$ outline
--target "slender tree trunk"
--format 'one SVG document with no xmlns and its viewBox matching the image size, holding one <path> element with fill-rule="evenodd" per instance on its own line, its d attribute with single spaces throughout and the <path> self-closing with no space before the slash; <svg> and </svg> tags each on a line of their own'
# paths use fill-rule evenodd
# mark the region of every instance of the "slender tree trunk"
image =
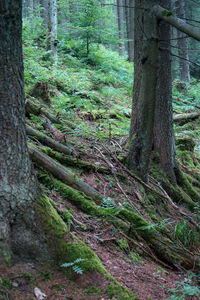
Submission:
<svg viewBox="0 0 200 300">
<path fill-rule="evenodd" d="M 125 9 L 126 23 L 127 41 L 128 60 L 132 62 L 134 61 L 134 10 L 135 0 L 125 0 Z"/>
<path fill-rule="evenodd" d="M 28 1 L 29 13 L 31 15 L 33 15 L 34 5 L 34 0 L 28 0 L 29 2 Z"/>
<path fill-rule="evenodd" d="M 170 52 L 170 43 L 169 43 L 171 35 L 170 29 L 170 25 L 164 22 L 160 22 L 159 27 L 159 60 L 158 75 L 156 97 L 155 114 L 154 137 L 154 148 L 159 154 L 161 166 L 172 182 L 176 182 L 174 170 L 176 167 L 175 150 L 175 146 L 173 126 L 172 93 L 171 61 Z M 169 11 L 171 8 L 170 1 L 166 0 L 160 0 L 159 4 L 168 9 Z"/>
<path fill-rule="evenodd" d="M 132 113 L 130 131 L 130 140 L 132 139 L 135 129 L 136 131 L 137 115 L 137 111 L 136 109 L 138 101 L 140 88 L 142 72 L 142 60 L 141 60 L 143 53 L 142 54 L 143 47 L 144 29 L 143 14 L 141 9 L 140 8 L 142 5 L 143 0 L 135 0 L 135 6 L 134 21 L 135 19 L 134 34 L 135 37 L 134 42 L 134 86 L 133 90 L 132 109 Z"/>
<path fill-rule="evenodd" d="M 16 0 L 1 0 L 0 5 L 0 100 L 0 190 L 0 249 L 4 249 L 4 253 L 8 256 L 12 253 L 27 257 L 40 255 L 41 248 L 37 245 L 39 234 L 40 234 L 35 223 L 35 218 L 33 206 L 34 200 L 39 194 L 39 187 L 33 174 L 29 157 L 26 139 L 25 122 L 24 92 L 22 52 L 22 1 Z M 0 250 L 0 259 L 2 254 Z M 43 237 L 41 231 L 41 238 Z"/>
<path fill-rule="evenodd" d="M 188 50 L 187 40 L 187 36 L 183 33 L 181 31 L 177 30 L 177 35 L 178 39 L 177 42 L 178 50 L 178 54 L 180 57 L 179 61 L 180 69 L 180 79 L 185 82 L 190 82 L 190 71 Z M 184 23 L 185 13 L 185 0 L 177 0 L 175 1 L 176 13 L 177 17 L 182 19 Z"/>
<path fill-rule="evenodd" d="M 123 1 L 121 0 L 117 0 L 117 18 L 118 24 L 119 38 L 120 42 L 119 40 L 119 53 L 120 55 L 124 55 L 124 35 L 123 18 Z"/>
<path fill-rule="evenodd" d="M 156 90 L 157 79 L 158 57 L 158 34 L 157 30 L 158 28 L 157 19 L 153 17 L 151 12 L 152 4 L 156 4 L 157 1 L 150 2 L 147 0 L 143 1 L 143 6 L 147 9 L 143 10 L 143 14 L 142 19 L 144 20 L 143 53 L 142 57 L 140 57 L 142 74 L 136 109 L 137 117 L 135 127 L 135 135 L 131 142 L 128 160 L 130 168 L 136 168 L 140 173 L 144 180 L 146 179 L 150 157 L 152 149 L 153 137 L 154 115 L 155 108 Z"/>
<path fill-rule="evenodd" d="M 41 17 L 42 15 L 43 21 L 43 22 L 45 29 L 48 29 L 48 24 L 49 20 L 48 13 L 48 4 L 49 0 L 40 0 L 40 4 L 42 8 Z"/>
<path fill-rule="evenodd" d="M 57 36 L 57 0 L 51 0 L 51 50 L 52 50 L 55 63 L 56 65 L 57 63 L 57 47 L 58 43 Z"/>
</svg>

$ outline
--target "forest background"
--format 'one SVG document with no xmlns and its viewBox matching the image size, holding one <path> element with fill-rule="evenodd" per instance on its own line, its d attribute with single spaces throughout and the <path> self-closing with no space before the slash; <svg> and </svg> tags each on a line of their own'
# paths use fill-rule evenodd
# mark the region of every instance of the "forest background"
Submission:
<svg viewBox="0 0 200 300">
<path fill-rule="evenodd" d="M 1 254 L 6 264 L 21 262 L 26 269 L 24 261 L 48 261 L 65 270 L 67 277 L 77 282 L 77 287 L 70 287 L 66 296 L 62 296 L 65 289 L 62 281 L 60 292 L 49 297 L 72 299 L 89 299 L 89 293 L 96 299 L 161 299 L 184 299 L 190 296 L 197 300 L 199 293 L 199 199 L 199 99 L 198 95 L 200 70 L 199 54 L 200 48 L 199 44 L 198 17 L 200 6 L 199 1 L 139 1 L 96 1 L 92 0 L 74 1 L 23 1 L 23 51 L 25 88 L 26 132 L 30 156 L 34 164 L 43 193 L 32 176 L 26 191 L 19 189 L 20 176 L 16 175 L 18 188 L 5 196 L 9 184 L 0 185 L 2 198 L 8 200 L 9 206 L 1 204 L 2 221 Z M 0 277 L 1 292 L 5 299 L 29 299 L 35 292 L 34 285 L 44 286 L 36 273 L 29 270 L 25 273 L 18 267 L 14 271 L 27 289 L 26 294 L 19 289 L 20 284 L 11 276 L 12 268 L 3 265 L 5 276 Z M 152 272 L 149 261 L 155 262 L 153 268 L 160 264 L 166 287 L 157 291 L 157 281 L 149 281 L 147 291 L 141 288 L 142 280 L 129 278 L 126 269 Z M 13 176 L 21 163 L 10 168 L 9 159 L 2 156 L 2 178 L 10 172 L 8 181 L 12 182 Z M 43 273 L 49 281 L 48 294 L 59 275 L 50 269 L 45 265 Z M 15 161 L 19 161 L 26 151 L 26 139 L 16 152 Z M 115 261 L 118 257 L 122 276 L 108 265 L 109 259 Z M 22 160 L 22 173 L 31 174 L 28 156 Z M 176 29 L 177 17 L 181 19 L 183 33 Z M 167 274 L 181 278 L 175 286 Z M 18 87 L 12 91 L 18 98 L 18 91 L 23 94 L 23 89 Z M 2 142 L 8 132 L 2 124 Z M 167 109 L 159 110 L 159 103 L 167 104 Z M 1 115 L 9 122 L 9 112 Z M 164 6 L 160 16 L 158 4 Z M 152 99 L 157 99 L 152 107 Z M 18 201 L 13 200 L 18 193 Z M 163 120 L 167 126 L 162 128 Z M 110 251 L 114 256 L 108 258 Z M 162 20 L 176 27 L 165 24 Z M 191 39 L 186 33 L 196 38 Z"/>
</svg>

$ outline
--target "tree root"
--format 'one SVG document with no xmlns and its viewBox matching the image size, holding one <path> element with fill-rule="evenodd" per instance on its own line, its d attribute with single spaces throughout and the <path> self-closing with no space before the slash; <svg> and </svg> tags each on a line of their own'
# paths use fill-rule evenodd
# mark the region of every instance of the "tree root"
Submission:
<svg viewBox="0 0 200 300">
<path fill-rule="evenodd" d="M 197 258 L 193 254 L 188 251 L 185 251 L 185 248 L 180 246 L 180 243 L 175 241 L 168 233 L 167 236 L 165 230 L 160 229 L 159 232 L 156 228 L 156 225 L 152 227 L 149 222 L 145 220 L 142 216 L 132 212 L 124 208 L 117 208 L 116 212 L 100 208 L 90 199 L 89 199 L 79 192 L 55 179 L 51 178 L 47 175 L 48 176 L 42 176 L 41 180 L 49 186 L 49 187 L 56 188 L 59 193 L 68 201 L 70 201 L 85 213 L 97 216 L 98 217 L 103 217 L 107 216 L 107 219 L 118 228 L 118 222 L 121 220 L 127 223 L 128 222 L 130 228 L 127 233 L 127 225 L 119 226 L 124 233 L 130 237 L 134 241 L 137 237 L 140 242 L 147 244 L 152 257 L 153 256 L 157 257 L 157 262 L 162 261 L 164 262 L 165 266 L 168 265 L 174 268 L 179 268 L 183 267 L 189 269 L 198 269 L 199 267 Z"/>
</svg>

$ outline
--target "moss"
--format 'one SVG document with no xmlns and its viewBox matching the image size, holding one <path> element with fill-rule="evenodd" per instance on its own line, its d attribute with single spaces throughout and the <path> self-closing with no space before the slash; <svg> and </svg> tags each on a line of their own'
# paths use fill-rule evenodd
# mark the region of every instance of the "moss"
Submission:
<svg viewBox="0 0 200 300">
<path fill-rule="evenodd" d="M 121 249 L 125 250 L 130 251 L 130 248 L 126 238 L 120 238 L 122 239 L 118 240 L 118 242 L 120 246 Z"/>
<path fill-rule="evenodd" d="M 175 203 L 180 203 L 186 206 L 192 211 L 197 207 L 197 205 L 183 189 L 177 185 L 173 185 L 169 183 L 163 182 L 162 184 L 167 193 L 168 193 Z"/>
<path fill-rule="evenodd" d="M 143 264 L 144 264 L 144 263 L 139 254 L 135 252 L 130 251 L 132 252 L 130 252 L 130 256 L 132 260 L 132 261 L 137 262 Z"/>
<path fill-rule="evenodd" d="M 90 287 L 85 290 L 86 295 L 87 294 L 95 293 L 100 295 L 104 293 L 105 292 L 101 289 L 97 287 L 93 286 Z"/>
<path fill-rule="evenodd" d="M 65 200 L 67 200 L 71 202 L 83 211 L 83 212 L 91 214 L 98 216 L 102 215 L 100 212 L 100 210 L 96 204 L 88 197 L 83 194 L 83 193 L 76 190 L 58 180 L 47 174 L 46 174 L 40 178 L 40 182 L 41 181 L 46 184 L 49 188 L 56 188 Z"/>
<path fill-rule="evenodd" d="M 183 163 L 193 169 L 194 167 L 195 169 L 194 160 L 190 151 L 184 150 L 183 151 L 177 150 L 177 155 L 183 162 Z"/>
<path fill-rule="evenodd" d="M 173 12 L 166 9 L 162 11 L 162 15 L 165 16 L 170 17 L 168 16 L 173 16 Z"/>
<path fill-rule="evenodd" d="M 63 247 L 62 251 L 61 256 L 62 263 L 69 262 L 73 262 L 77 259 L 80 258 L 84 260 L 79 263 L 79 265 L 84 273 L 95 271 L 97 271 L 103 274 L 107 275 L 108 273 L 104 267 L 103 266 L 100 260 L 91 249 L 87 247 L 85 243 L 81 241 L 74 237 L 72 242 L 63 242 Z M 67 274 L 72 273 L 66 269 Z"/>
<path fill-rule="evenodd" d="M 179 168 L 176 172 L 176 176 L 178 185 L 182 187 L 182 188 L 185 192 L 185 193 L 189 195 L 194 202 L 199 202 L 200 204 L 200 196 L 197 191 L 193 188 L 192 184 L 188 181 L 187 177 Z"/>
<path fill-rule="evenodd" d="M 68 230 L 70 231 L 71 221 L 73 218 L 72 214 L 66 209 L 65 210 L 61 210 L 60 213 L 62 217 L 62 218 L 64 221 L 68 226 Z"/>
<path fill-rule="evenodd" d="M 44 229 L 47 234 L 56 238 L 63 238 L 66 233 L 67 233 L 67 229 L 66 225 L 58 214 L 56 210 L 53 206 L 50 200 L 47 196 L 43 195 L 38 202 L 36 206 L 36 209 L 40 216 L 40 219 L 42 223 Z"/>
<path fill-rule="evenodd" d="M 146 221 L 143 217 L 137 214 L 132 212 L 125 209 L 122 209 L 119 213 L 119 217 L 123 218 L 125 220 L 129 221 L 135 230 L 141 234 L 146 240 L 146 241 L 150 240 L 158 234 L 158 233 L 154 228 L 150 228 L 150 224 L 150 223 Z M 149 228 L 148 230 L 141 229 L 145 227 Z"/>
<path fill-rule="evenodd" d="M 118 300 L 136 300 L 138 299 L 134 294 L 123 287 L 119 285 L 109 285 L 107 289 L 107 293 L 109 297 L 110 298 Z"/>
</svg>

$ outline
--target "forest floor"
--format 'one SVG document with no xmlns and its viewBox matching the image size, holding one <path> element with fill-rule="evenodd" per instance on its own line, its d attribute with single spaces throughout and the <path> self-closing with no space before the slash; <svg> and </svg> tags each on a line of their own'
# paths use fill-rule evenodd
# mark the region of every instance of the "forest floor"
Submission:
<svg viewBox="0 0 200 300">
<path fill-rule="evenodd" d="M 117 230 L 106 218 L 92 216 L 83 212 L 70 202 L 63 198 L 55 188 L 51 190 L 43 186 L 45 193 L 54 203 L 57 208 L 62 211 L 67 206 L 68 210 L 72 212 L 74 217 L 70 227 L 70 232 L 87 244 L 97 255 L 108 272 L 123 286 L 134 292 L 135 295 L 141 300 L 188 299 L 200 299 L 196 296 L 189 296 L 186 290 L 186 296 L 184 296 L 184 289 L 190 288 L 198 286 L 198 280 L 191 270 L 187 272 L 184 268 L 176 270 L 158 263 L 156 258 L 153 253 L 145 253 L 136 249 L 130 238 L 121 231 Z M 60 270 L 60 266 L 52 268 L 51 266 L 38 264 L 34 262 L 20 262 L 11 267 L 5 266 L 0 266 L 1 281 L 0 282 L 0 299 L 17 300 L 23 300 L 44 299 L 34 294 L 34 290 L 37 286 L 46 296 L 46 299 L 99 300 L 115 299 L 106 292 L 107 280 L 95 272 L 79 275 L 74 274 L 73 280 L 69 280 Z M 72 171 L 80 176 L 82 180 L 103 194 L 105 199 L 110 199 L 114 197 L 115 200 L 120 206 L 124 198 L 122 191 L 126 191 L 129 198 L 135 205 L 139 205 L 142 213 L 147 216 L 146 211 L 147 207 L 145 203 L 141 204 L 136 191 L 122 181 L 119 186 L 113 178 L 112 174 L 108 175 L 102 174 L 98 172 L 99 166 L 106 168 L 109 167 L 109 157 L 103 150 L 102 145 L 111 150 L 115 140 L 103 142 L 96 141 L 88 137 L 82 137 L 72 136 L 67 138 L 68 143 L 74 144 L 75 143 L 80 152 L 79 159 L 84 159 L 86 162 L 97 166 L 96 172 L 86 171 L 74 167 Z M 158 215 L 167 217 L 173 222 L 177 221 L 177 216 L 175 212 L 171 211 L 167 213 L 160 211 Z M 26 123 L 34 128 L 41 126 L 41 120 L 45 117 L 41 117 L 40 122 L 28 119 Z M 54 132 L 49 133 L 52 138 L 56 141 L 57 137 L 60 136 L 60 131 L 54 128 Z M 38 145 L 43 147 L 44 146 L 35 139 L 31 139 Z M 139 247 L 144 248 L 141 241 Z M 174 294 L 177 298 L 169 298 Z M 87 155 L 81 153 L 83 149 Z M 121 148 L 122 151 L 122 146 L 116 146 Z"/>
<path fill-rule="evenodd" d="M 149 182 L 152 194 L 135 176 L 134 178 L 121 166 L 128 151 L 126 145 L 130 123 L 132 83 L 132 67 L 109 52 L 106 59 L 102 57 L 98 67 L 90 66 L 69 55 L 60 69 L 51 74 L 44 66 L 34 67 L 39 62 L 25 60 L 25 66 L 30 69 L 25 71 L 26 93 L 26 112 L 29 144 L 44 152 L 66 170 L 73 173 L 85 183 L 102 195 L 102 199 L 94 201 L 97 208 L 106 213 L 98 216 L 77 206 L 76 203 L 63 196 L 57 186 L 50 187 L 45 181 L 47 171 L 44 167 L 34 164 L 42 189 L 52 202 L 59 215 L 66 210 L 71 214 L 70 224 L 66 223 L 72 235 L 86 244 L 100 259 L 106 270 L 123 286 L 134 293 L 141 300 L 199 300 L 200 290 L 199 286 L 200 280 L 199 272 L 194 274 L 195 264 L 187 270 L 181 263 L 171 264 L 158 256 L 159 250 L 154 248 L 142 232 L 154 230 L 163 234 L 163 246 L 171 238 L 178 249 L 195 258 L 199 255 L 199 237 L 196 228 L 200 219 L 199 212 L 192 212 L 180 201 L 172 205 L 166 193 L 160 184 L 161 176 L 156 166 L 157 158 L 155 157 L 150 168 Z M 81 300 L 105 300 L 109 299 L 124 300 L 108 291 L 108 279 L 95 271 L 78 274 L 72 271 L 71 278 L 67 277 L 61 265 L 41 264 L 34 261 L 24 262 L 20 261 L 11 266 L 0 265 L 0 300 L 40 300 L 44 299 Z M 174 111 L 176 115 L 194 112 L 198 114 L 189 120 L 183 115 L 181 120 L 175 122 L 175 132 L 177 143 L 177 156 L 181 166 L 189 173 L 188 178 L 196 184 L 195 188 L 198 195 L 200 194 L 200 185 L 192 176 L 200 176 L 199 143 L 200 139 L 199 124 L 199 110 L 198 93 L 194 85 L 188 87 L 178 81 L 174 83 Z M 117 219 L 121 207 L 138 214 L 150 225 L 143 228 L 136 226 L 133 231 L 131 222 L 121 218 L 121 227 L 116 226 L 112 221 Z M 70 153 L 63 155 L 60 145 L 64 145 Z M 35 288 L 39 288 L 39 295 L 34 294 Z M 50 147 L 46 137 L 52 138 Z M 43 83 L 40 73 L 46 77 Z M 70 260 L 66 263 L 72 263 L 71 267 L 76 263 Z M 176 205 L 181 206 L 181 214 Z M 39 136 L 38 130 L 44 137 Z"/>
</svg>

